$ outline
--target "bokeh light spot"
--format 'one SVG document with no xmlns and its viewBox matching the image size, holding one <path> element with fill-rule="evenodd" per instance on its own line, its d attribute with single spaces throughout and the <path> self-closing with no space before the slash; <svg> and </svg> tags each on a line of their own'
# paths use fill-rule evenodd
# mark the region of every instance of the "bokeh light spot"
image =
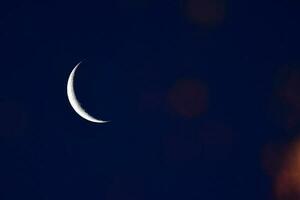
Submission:
<svg viewBox="0 0 300 200">
<path fill-rule="evenodd" d="M 290 130 L 295 128 L 299 126 L 300 122 L 300 89 L 299 91 L 300 85 L 300 72 L 299 65 L 294 66 L 292 65 L 288 65 L 279 69 L 278 76 L 275 81 L 275 99 L 274 97 L 275 103 L 274 110 L 278 112 L 279 116 L 281 119 L 281 123 L 285 123 L 284 124 L 285 129 Z"/>
<path fill-rule="evenodd" d="M 192 22 L 202 26 L 211 27 L 217 26 L 219 24 L 224 21 L 225 15 L 225 2 L 222 0 L 223 1 L 217 0 L 187 0 L 186 3 L 186 8 L 187 16 L 190 20 Z"/>
<path fill-rule="evenodd" d="M 169 93 L 168 99 L 171 107 L 173 111 L 174 111 L 178 114 L 184 117 L 191 118 L 197 117 L 198 116 L 206 111 L 208 107 L 208 94 L 206 86 L 204 84 L 197 80 L 190 80 L 186 79 L 188 80 L 181 80 L 176 83 L 171 89 Z"/>
<path fill-rule="evenodd" d="M 288 146 L 285 154 L 280 165 L 280 168 L 277 173 L 274 180 L 274 189 L 275 197 L 280 200 L 295 199 L 299 199 L 300 197 L 300 142 L 299 137 L 298 139 L 294 141 Z"/>
</svg>

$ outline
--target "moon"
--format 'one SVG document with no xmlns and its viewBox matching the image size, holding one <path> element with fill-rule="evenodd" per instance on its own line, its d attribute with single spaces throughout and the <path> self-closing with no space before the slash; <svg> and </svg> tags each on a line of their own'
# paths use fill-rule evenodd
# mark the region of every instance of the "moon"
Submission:
<svg viewBox="0 0 300 200">
<path fill-rule="evenodd" d="M 81 63 L 81 62 L 77 64 L 72 71 L 69 76 L 67 84 L 67 96 L 70 103 L 72 107 L 78 115 L 87 120 L 91 122 L 98 123 L 105 123 L 109 121 L 105 121 L 98 119 L 97 119 L 86 112 L 83 107 L 82 107 L 75 94 L 74 87 L 74 81 L 76 70 L 79 66 Z"/>
</svg>

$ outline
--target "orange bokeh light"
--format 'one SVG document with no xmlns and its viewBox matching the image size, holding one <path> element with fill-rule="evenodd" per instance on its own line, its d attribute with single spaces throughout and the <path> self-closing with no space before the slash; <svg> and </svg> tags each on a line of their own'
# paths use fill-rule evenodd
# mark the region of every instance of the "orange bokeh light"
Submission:
<svg viewBox="0 0 300 200">
<path fill-rule="evenodd" d="M 280 200 L 295 199 L 299 199 L 300 195 L 300 142 L 299 138 L 289 145 L 286 151 L 279 169 L 275 176 L 274 183 L 274 192 L 276 199 Z"/>
</svg>

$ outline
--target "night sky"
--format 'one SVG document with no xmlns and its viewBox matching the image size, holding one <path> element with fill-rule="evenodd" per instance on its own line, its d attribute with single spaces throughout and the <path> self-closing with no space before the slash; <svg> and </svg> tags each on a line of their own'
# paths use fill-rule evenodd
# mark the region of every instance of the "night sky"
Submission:
<svg viewBox="0 0 300 200">
<path fill-rule="evenodd" d="M 83 1 L 19 1 L 0 2 L 0 200 L 24 199 L 41 200 L 80 199 L 117 200 L 196 199 L 207 200 L 238 199 L 287 200 L 300 198 L 300 179 L 286 178 L 283 172 L 296 173 L 290 168 L 300 161 L 291 159 L 296 151 L 300 133 L 300 37 L 300 2 L 291 0 L 113 0 L 89 2 Z M 82 62 L 75 76 L 75 92 L 83 107 L 95 118 L 112 121 L 103 125 L 86 121 L 76 114 L 69 103 L 66 92 L 68 76 L 77 63 Z"/>
</svg>

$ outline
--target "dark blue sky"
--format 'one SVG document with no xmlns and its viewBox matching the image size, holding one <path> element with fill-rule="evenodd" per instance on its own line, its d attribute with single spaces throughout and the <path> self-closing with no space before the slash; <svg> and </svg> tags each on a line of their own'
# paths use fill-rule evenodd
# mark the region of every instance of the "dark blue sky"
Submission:
<svg viewBox="0 0 300 200">
<path fill-rule="evenodd" d="M 280 135 L 281 125 L 269 110 L 273 88 L 278 81 L 276 77 L 280 68 L 290 64 L 299 65 L 299 3 L 295 1 L 272 1 L 266 0 L 244 1 L 206 1 L 197 13 L 208 13 L 208 15 L 192 15 L 187 3 L 192 1 L 125 0 L 99 1 L 92 3 L 82 1 L 62 2 L 58 1 L 40 2 L 33 0 L 27 3 L 8 1 L 0 3 L 0 51 L 1 55 L 0 74 L 0 151 L 1 163 L 0 167 L 1 199 L 147 199 L 266 199 L 270 192 L 270 181 L 261 170 L 260 155 L 264 144 Z M 75 65 L 82 61 L 75 84 L 78 97 L 86 109 L 94 116 L 113 121 L 108 124 L 92 124 L 80 118 L 72 109 L 66 97 L 66 84 L 68 76 Z M 209 91 L 209 110 L 204 112 L 197 98 L 203 99 L 202 86 Z M 172 160 L 168 140 L 173 137 L 180 138 L 175 155 L 176 161 Z M 222 6 L 215 16 L 209 6 L 211 2 Z M 190 96 L 189 100 L 181 104 L 181 96 Z"/>
</svg>

